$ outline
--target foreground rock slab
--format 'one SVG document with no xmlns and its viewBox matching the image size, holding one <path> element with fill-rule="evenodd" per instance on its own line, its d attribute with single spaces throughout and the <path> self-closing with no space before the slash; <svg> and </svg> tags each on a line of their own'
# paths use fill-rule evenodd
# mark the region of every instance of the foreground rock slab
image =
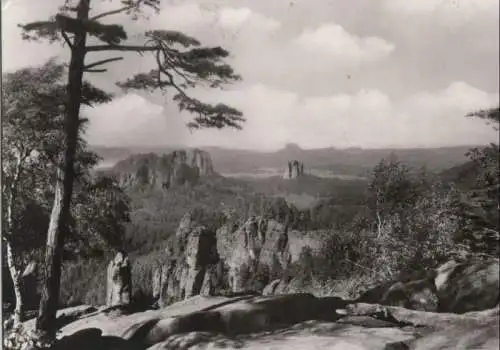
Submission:
<svg viewBox="0 0 500 350">
<path fill-rule="evenodd" d="M 173 349 L 292 349 L 396 350 L 403 349 L 424 350 L 478 349 L 489 350 L 498 348 L 498 332 L 499 308 L 495 309 L 458 315 L 418 311 L 379 305 L 354 303 L 335 297 L 317 298 L 309 294 L 291 294 L 266 297 L 249 295 L 237 297 L 193 297 L 159 310 L 152 310 L 126 315 L 108 307 L 95 311 L 86 307 L 61 314 L 81 314 L 78 319 L 62 327 L 60 341 L 55 349 L 106 349 L 144 350 Z"/>
</svg>

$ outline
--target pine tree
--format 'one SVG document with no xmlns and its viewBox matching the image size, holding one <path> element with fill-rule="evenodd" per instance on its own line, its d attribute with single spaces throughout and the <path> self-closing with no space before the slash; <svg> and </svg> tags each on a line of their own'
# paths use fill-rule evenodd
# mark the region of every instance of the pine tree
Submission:
<svg viewBox="0 0 500 350">
<path fill-rule="evenodd" d="M 144 33 L 144 45 L 127 45 L 127 30 L 120 24 L 102 24 L 102 19 L 119 14 L 129 14 L 133 20 L 139 20 L 149 9 L 159 13 L 161 0 L 111 0 L 117 5 L 116 9 L 97 14 L 91 14 L 91 0 L 65 0 L 64 4 L 53 18 L 21 25 L 24 39 L 45 39 L 66 44 L 71 54 L 69 64 L 66 103 L 64 114 L 65 127 L 64 155 L 56 176 L 55 195 L 47 238 L 45 269 L 45 281 L 36 326 L 42 338 L 51 340 L 55 338 L 54 322 L 57 308 L 60 283 L 62 247 L 65 239 L 64 228 L 68 222 L 75 175 L 74 167 L 80 120 L 80 108 L 82 101 L 83 74 L 91 72 L 95 73 L 107 71 L 98 67 L 105 64 L 122 60 L 124 57 L 113 57 L 90 63 L 85 62 L 86 56 L 101 52 L 135 52 L 141 54 L 152 54 L 156 61 L 156 68 L 146 73 L 141 73 L 117 84 L 124 89 L 139 89 L 149 91 L 159 89 L 175 91 L 173 99 L 181 109 L 192 113 L 196 116 L 187 124 L 191 129 L 232 127 L 239 129 L 244 119 L 240 111 L 223 104 L 210 105 L 189 95 L 188 90 L 200 86 L 215 88 L 241 79 L 224 60 L 229 53 L 221 47 L 203 47 L 197 39 L 176 31 L 152 30 Z M 98 45 L 88 45 L 89 40 L 100 41 Z"/>
</svg>

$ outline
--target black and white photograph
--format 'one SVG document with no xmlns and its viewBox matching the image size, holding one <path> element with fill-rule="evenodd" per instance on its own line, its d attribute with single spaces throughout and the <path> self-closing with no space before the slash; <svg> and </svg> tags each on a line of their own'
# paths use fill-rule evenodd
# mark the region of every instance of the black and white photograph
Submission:
<svg viewBox="0 0 500 350">
<path fill-rule="evenodd" d="M 303 350 L 495 350 L 500 348 L 500 68 L 500 0 L 1 0 L 1 253 L 1 348 L 9 350 Z"/>
</svg>

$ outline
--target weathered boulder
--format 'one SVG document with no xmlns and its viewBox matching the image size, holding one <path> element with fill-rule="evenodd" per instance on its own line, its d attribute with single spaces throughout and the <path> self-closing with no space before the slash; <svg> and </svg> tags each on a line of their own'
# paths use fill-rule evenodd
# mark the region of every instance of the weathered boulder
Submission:
<svg viewBox="0 0 500 350">
<path fill-rule="evenodd" d="M 307 348 L 341 350 L 351 349 L 362 350 L 396 350 L 400 349 L 427 350 L 478 349 L 492 350 L 498 348 L 499 333 L 498 328 L 499 314 L 498 309 L 467 313 L 460 315 L 409 310 L 404 308 L 367 304 L 354 304 L 336 297 L 318 298 L 308 294 L 293 294 L 281 296 L 265 297 L 257 296 L 235 297 L 193 297 L 161 309 L 111 317 L 104 309 L 82 315 L 61 328 L 56 349 L 161 349 L 221 348 L 256 349 L 278 349 Z M 24 323 L 26 330 L 34 329 L 34 321 Z"/>
<path fill-rule="evenodd" d="M 460 262 L 452 260 L 431 271 L 423 278 L 417 280 L 401 281 L 395 280 L 384 283 L 365 292 L 358 298 L 357 302 L 369 303 L 403 307 L 414 310 L 461 313 L 484 310 L 495 307 L 499 302 L 499 259 L 490 258 L 485 260 L 468 260 Z"/>
<path fill-rule="evenodd" d="M 376 304 L 365 304 L 360 303 L 346 305 L 347 316 L 361 315 L 389 321 L 394 324 L 399 324 L 408 327 L 417 327 L 414 338 L 401 342 L 390 343 L 383 349 L 390 350 L 408 349 L 417 350 L 441 350 L 464 349 L 475 349 L 492 350 L 498 348 L 499 340 L 499 331 L 498 327 L 499 317 L 499 308 L 473 312 L 468 312 L 463 314 L 424 312 L 398 307 L 384 306 Z"/>
<path fill-rule="evenodd" d="M 495 307 L 499 302 L 500 285 L 499 283 L 500 273 L 499 260 L 494 258 L 483 260 L 472 260 L 460 262 L 454 261 L 450 261 L 442 265 L 436 269 L 435 283 L 439 300 L 437 310 L 441 312 L 466 313 L 464 312 L 484 310 Z"/>
<path fill-rule="evenodd" d="M 111 171 L 116 174 L 121 185 L 129 187 L 139 186 L 144 187 L 150 187 L 158 189 L 167 189 L 172 186 L 196 183 L 201 177 L 214 174 L 214 170 L 211 158 L 207 152 L 197 149 L 190 149 L 186 150 L 177 150 L 169 154 L 163 155 L 159 155 L 152 153 L 135 155 L 117 163 Z"/>
<path fill-rule="evenodd" d="M 500 348 L 499 336 L 498 319 L 490 321 L 490 324 L 481 325 L 473 327 L 461 325 L 452 326 L 445 329 L 429 333 L 423 337 L 406 342 L 407 349 L 418 350 L 445 350 L 468 349 L 495 350 Z"/>
<path fill-rule="evenodd" d="M 397 306 L 415 310 L 428 311 L 436 311 L 438 302 L 437 290 L 431 280 L 425 278 L 420 280 L 407 282 L 393 281 L 386 283 L 371 289 L 362 294 L 357 300 L 357 302 L 368 303 L 373 303 L 392 306 Z"/>
<path fill-rule="evenodd" d="M 131 283 L 131 267 L 129 259 L 124 252 L 118 252 L 113 260 L 112 259 L 108 265 L 107 272 L 106 305 L 109 306 L 113 306 L 122 305 L 126 306 L 130 304 L 132 288 Z"/>
</svg>

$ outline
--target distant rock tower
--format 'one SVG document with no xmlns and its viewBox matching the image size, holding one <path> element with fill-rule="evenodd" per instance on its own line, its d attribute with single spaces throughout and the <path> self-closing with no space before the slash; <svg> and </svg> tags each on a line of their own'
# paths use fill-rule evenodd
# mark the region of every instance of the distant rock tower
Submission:
<svg viewBox="0 0 500 350">
<path fill-rule="evenodd" d="M 130 261 L 124 252 L 118 252 L 113 260 L 111 260 L 108 266 L 107 273 L 106 300 L 106 305 L 109 306 L 124 305 L 129 306 L 131 299 L 131 294 L 132 290 L 131 285 L 131 266 Z"/>
<path fill-rule="evenodd" d="M 300 177 L 304 175 L 304 165 L 303 163 L 296 160 L 292 160 L 294 161 L 288 161 L 288 167 L 284 175 L 284 179 L 294 179 Z"/>
</svg>

